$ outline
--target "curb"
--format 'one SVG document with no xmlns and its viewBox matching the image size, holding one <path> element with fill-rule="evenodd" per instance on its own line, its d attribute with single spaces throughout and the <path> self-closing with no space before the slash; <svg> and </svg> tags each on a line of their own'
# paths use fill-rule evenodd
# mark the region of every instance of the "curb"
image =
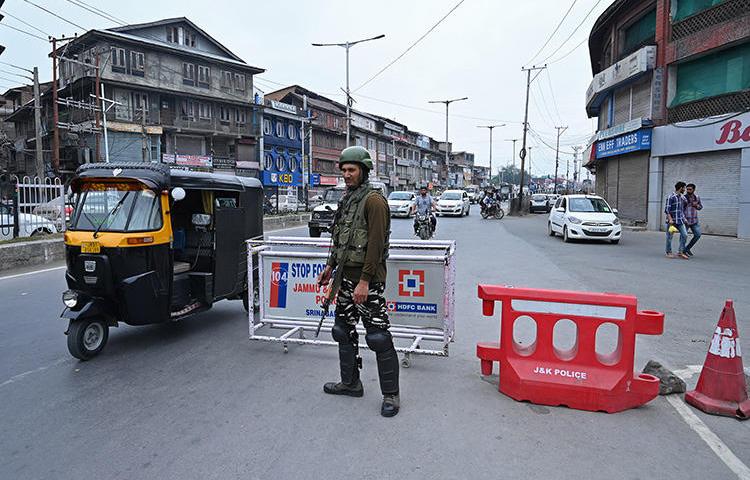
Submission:
<svg viewBox="0 0 750 480">
<path fill-rule="evenodd" d="M 621 225 L 622 230 L 630 231 L 635 232 L 640 232 L 647 231 L 647 228 L 643 226 L 639 226 Z"/>
<path fill-rule="evenodd" d="M 4 271 L 46 264 L 52 262 L 64 260 L 65 256 L 64 244 L 62 238 L 46 239 L 0 245 L 0 271 Z M 264 219 L 264 231 L 268 232 L 307 225 L 311 215 L 309 213 L 268 218 Z"/>
</svg>

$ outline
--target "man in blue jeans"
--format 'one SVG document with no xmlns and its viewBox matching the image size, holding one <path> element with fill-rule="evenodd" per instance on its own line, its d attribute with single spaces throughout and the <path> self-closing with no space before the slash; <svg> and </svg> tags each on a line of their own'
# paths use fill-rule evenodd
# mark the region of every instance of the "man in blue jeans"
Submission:
<svg viewBox="0 0 750 480">
<path fill-rule="evenodd" d="M 686 230 L 690 230 L 694 236 L 685 248 L 685 254 L 691 257 L 694 256 L 692 252 L 692 247 L 697 243 L 701 236 L 701 231 L 698 219 L 698 211 L 703 208 L 701 200 L 699 196 L 695 194 L 695 184 L 691 183 L 686 186 L 685 200 L 686 200 L 684 216 L 685 218 Z"/>
<path fill-rule="evenodd" d="M 664 211 L 666 215 L 667 222 L 666 245 L 666 256 L 669 258 L 676 258 L 672 253 L 672 241 L 673 233 L 669 230 L 673 225 L 679 232 L 679 252 L 676 256 L 683 259 L 689 259 L 689 257 L 685 252 L 686 248 L 687 232 L 685 224 L 685 211 L 686 201 L 684 195 L 686 184 L 680 181 L 675 184 L 675 191 L 670 194 L 667 198 L 666 205 Z"/>
</svg>

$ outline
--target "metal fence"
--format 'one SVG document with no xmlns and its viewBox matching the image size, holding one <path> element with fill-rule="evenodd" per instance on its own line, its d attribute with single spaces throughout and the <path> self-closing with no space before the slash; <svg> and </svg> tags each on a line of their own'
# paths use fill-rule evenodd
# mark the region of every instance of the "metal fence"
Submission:
<svg viewBox="0 0 750 480">
<path fill-rule="evenodd" d="M 27 176 L 21 177 L 10 175 L 0 176 L 0 241 L 21 237 L 34 237 L 42 235 L 64 232 L 72 210 L 72 200 L 65 192 L 65 186 L 59 178 L 47 179 L 32 178 Z"/>
</svg>

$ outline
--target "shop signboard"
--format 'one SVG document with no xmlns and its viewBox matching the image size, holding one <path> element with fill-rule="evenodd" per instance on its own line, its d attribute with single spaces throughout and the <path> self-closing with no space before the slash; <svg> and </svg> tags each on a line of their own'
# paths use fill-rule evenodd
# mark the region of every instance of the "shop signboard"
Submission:
<svg viewBox="0 0 750 480">
<path fill-rule="evenodd" d="M 739 115 L 734 114 L 691 121 L 654 128 L 654 145 L 652 149 L 652 156 L 663 156 L 708 151 L 750 148 L 750 112 Z"/>
<path fill-rule="evenodd" d="M 263 171 L 262 178 L 263 185 L 274 186 L 298 186 L 302 184 L 302 174 L 298 172 L 286 172 L 286 173 L 267 171 Z"/>
<path fill-rule="evenodd" d="M 596 158 L 599 159 L 623 154 L 636 151 L 645 150 L 651 150 L 652 129 L 648 129 L 643 129 L 613 138 L 600 141 L 596 143 Z"/>
<path fill-rule="evenodd" d="M 320 185 L 329 186 L 334 186 L 338 184 L 338 181 L 339 177 L 333 176 L 324 175 L 320 175 Z"/>
<path fill-rule="evenodd" d="M 376 130 L 374 121 L 362 116 L 355 114 L 351 114 L 351 122 L 352 126 L 374 132 Z"/>
<path fill-rule="evenodd" d="M 586 105 L 590 106 L 597 95 L 610 89 L 624 82 L 632 79 L 655 67 L 656 50 L 656 46 L 646 46 L 621 60 L 613 65 L 595 75 L 586 93 Z"/>
<path fill-rule="evenodd" d="M 311 173 L 310 175 L 309 173 L 309 185 L 313 186 L 317 186 L 321 184 L 321 178 L 320 174 L 315 173 Z"/>
<path fill-rule="evenodd" d="M 165 163 L 181 166 L 207 168 L 211 168 L 213 164 L 211 156 L 193 155 L 167 154 L 162 154 L 162 161 Z"/>
<path fill-rule="evenodd" d="M 418 135 L 416 139 L 416 145 L 421 148 L 425 149 L 429 149 L 430 147 L 430 138 L 424 135 Z"/>
</svg>

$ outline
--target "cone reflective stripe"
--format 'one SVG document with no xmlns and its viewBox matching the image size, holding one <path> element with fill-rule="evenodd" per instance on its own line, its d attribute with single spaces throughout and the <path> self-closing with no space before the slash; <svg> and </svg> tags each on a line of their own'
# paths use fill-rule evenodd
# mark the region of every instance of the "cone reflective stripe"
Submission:
<svg viewBox="0 0 750 480">
<path fill-rule="evenodd" d="M 750 418 L 750 402 L 748 398 L 741 353 L 740 340 L 735 317 L 732 300 L 727 300 L 717 326 L 714 330 L 701 374 L 695 389 L 686 393 L 685 398 L 686 402 L 707 413 L 735 417 L 741 419 Z"/>
</svg>

